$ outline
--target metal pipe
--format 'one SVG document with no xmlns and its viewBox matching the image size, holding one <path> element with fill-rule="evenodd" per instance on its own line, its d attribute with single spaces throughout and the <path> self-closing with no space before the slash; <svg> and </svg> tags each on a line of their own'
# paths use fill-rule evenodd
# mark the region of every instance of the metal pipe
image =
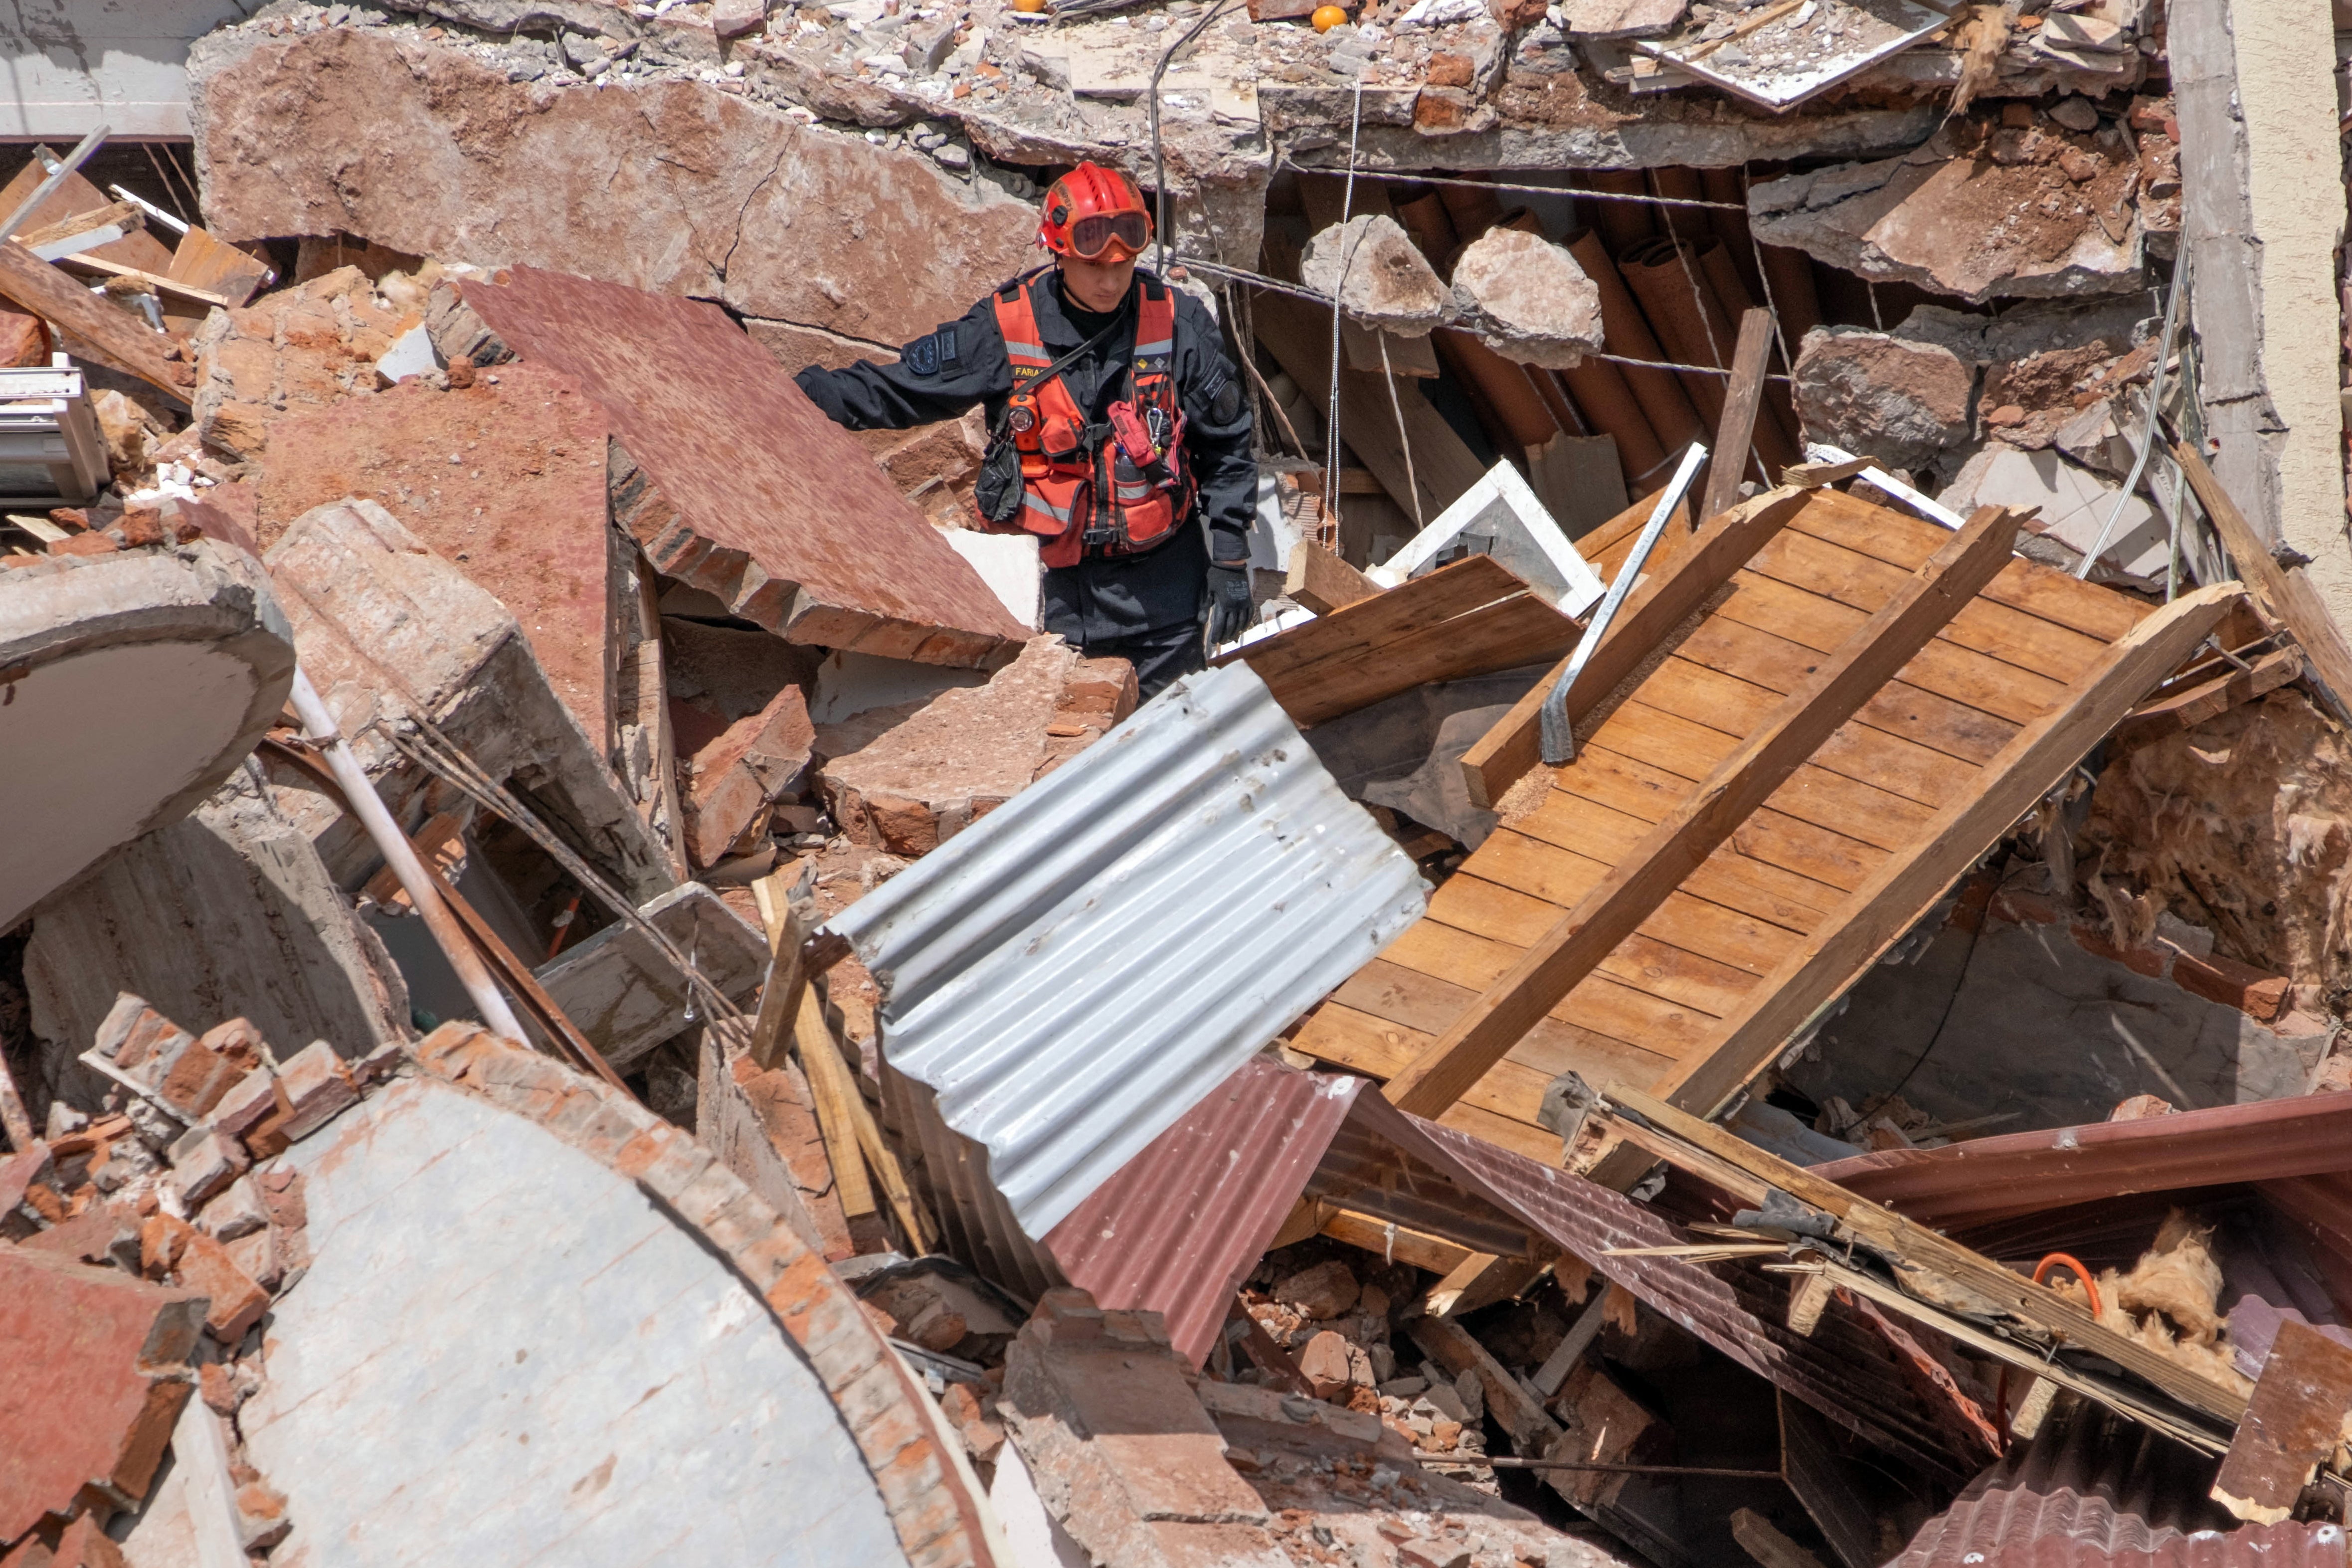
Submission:
<svg viewBox="0 0 2352 1568">
<path fill-rule="evenodd" d="M 405 834 L 400 830 L 365 775 L 335 721 L 299 665 L 294 675 L 291 700 L 309 742 L 321 753 L 373 844 L 388 863 L 489 1030 L 520 1044 L 530 1040 L 460 926 L 442 899 Z"/>
<path fill-rule="evenodd" d="M 189 233 L 192 225 L 161 207 L 140 196 L 118 183 L 109 187 L 110 193 L 121 200 L 127 201 L 138 206 L 151 218 L 184 236 Z"/>
<path fill-rule="evenodd" d="M 1685 496 L 1707 454 L 1706 446 L 1695 441 L 1686 451 L 1672 480 L 1659 495 L 1650 517 L 1581 636 L 1569 665 L 1546 697 L 1540 711 L 1541 753 L 1547 764 L 1558 767 L 1574 759 L 1573 725 L 1567 712 L 1568 695 L 1632 588 L 1667 521 Z"/>
<path fill-rule="evenodd" d="M 5 241 L 110 134 L 110 127 L 100 124 L 93 129 L 0 225 L 0 241 Z"/>
</svg>

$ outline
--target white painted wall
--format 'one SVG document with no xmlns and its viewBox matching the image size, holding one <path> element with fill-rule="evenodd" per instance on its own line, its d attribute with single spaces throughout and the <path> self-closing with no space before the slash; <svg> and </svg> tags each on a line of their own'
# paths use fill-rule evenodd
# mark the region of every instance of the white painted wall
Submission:
<svg viewBox="0 0 2352 1568">
<path fill-rule="evenodd" d="M 70 143 L 103 121 L 117 137 L 185 137 L 191 133 L 184 68 L 190 42 L 215 27 L 258 11 L 260 0 L 18 0 L 0 13 L 0 137 L 32 137 Z"/>
</svg>

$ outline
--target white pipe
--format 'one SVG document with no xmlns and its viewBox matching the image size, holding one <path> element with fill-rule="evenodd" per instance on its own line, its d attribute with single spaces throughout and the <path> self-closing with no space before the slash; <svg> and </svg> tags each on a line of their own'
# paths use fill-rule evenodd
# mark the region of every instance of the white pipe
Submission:
<svg viewBox="0 0 2352 1568">
<path fill-rule="evenodd" d="M 320 749 L 351 806 L 373 843 L 392 869 L 489 1030 L 521 1045 L 530 1040 L 460 926 L 446 907 L 406 835 L 401 831 L 365 775 L 332 716 L 299 665 L 294 677 L 291 698 L 308 741 Z"/>
<path fill-rule="evenodd" d="M 109 186 L 110 192 L 119 199 L 129 202 L 140 207 L 148 216 L 184 236 L 190 231 L 190 225 L 171 213 L 119 184 Z"/>
</svg>

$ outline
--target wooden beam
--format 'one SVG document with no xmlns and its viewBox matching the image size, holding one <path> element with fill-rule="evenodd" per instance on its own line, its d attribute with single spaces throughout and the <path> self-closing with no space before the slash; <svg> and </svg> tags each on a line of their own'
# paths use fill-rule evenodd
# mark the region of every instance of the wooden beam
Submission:
<svg viewBox="0 0 2352 1568">
<path fill-rule="evenodd" d="M 1799 687 L 1675 810 L 1648 832 L 1579 904 L 1568 912 L 1402 1073 L 1390 1081 L 1384 1092 L 1401 1108 L 1433 1120 L 1470 1090 L 1513 1046 L 1624 940 L 1822 744 L 1928 643 L 2010 560 L 2018 521 L 2001 507 L 1985 507 Z"/>
<path fill-rule="evenodd" d="M 1379 1256 L 1385 1261 L 1402 1261 L 1445 1277 L 1474 1255 L 1471 1249 L 1444 1239 L 1394 1225 L 1369 1216 L 1342 1209 L 1318 1215 L 1320 1234 Z"/>
<path fill-rule="evenodd" d="M 841 1062 L 814 987 L 803 990 L 796 1030 L 803 1069 L 810 1086 L 812 1103 L 835 1180 L 835 1194 L 846 1219 L 875 1213 L 877 1204 L 847 1098 L 856 1093 L 854 1084 L 845 1083 L 847 1064 Z"/>
<path fill-rule="evenodd" d="M 1569 718 L 1579 726 L 1600 702 L 1640 665 L 1673 630 L 1696 612 L 1807 505 L 1807 494 L 1797 490 L 1776 490 L 1709 519 L 1667 570 L 1653 570 L 1650 581 L 1636 586 L 1568 695 Z M 1540 760 L 1540 709 L 1546 695 L 1567 670 L 1567 656 L 1465 753 L 1460 764 L 1471 802 L 1492 810 L 1507 790 Z M 1651 507 L 1644 502 L 1631 525 L 1637 528 Z M 1616 529 L 1630 512 L 1588 538 Z"/>
<path fill-rule="evenodd" d="M 1730 1515 L 1730 1529 L 1736 1542 L 1762 1568 L 1824 1568 L 1819 1559 L 1774 1526 L 1767 1518 L 1753 1509 L 1742 1507 Z"/>
<path fill-rule="evenodd" d="M 1383 590 L 1328 549 L 1310 539 L 1300 539 L 1293 546 L 1285 587 L 1286 597 L 1319 615 L 1327 615 L 1373 597 Z"/>
<path fill-rule="evenodd" d="M 2101 740 L 2140 697 L 2180 664 L 2240 598 L 2239 585 L 2226 582 L 2200 590 L 2146 617 L 2073 679 L 2073 697 L 2020 730 L 1983 769 L 1977 789 L 1945 807 L 1912 852 L 1891 856 L 1843 904 L 1825 932 L 1794 950 L 1718 1026 L 1715 1042 L 1686 1054 L 1652 1091 L 1679 1107 L 1709 1115 L 1765 1066 L 1814 1012 L 1850 987 L 1951 883 Z"/>
<path fill-rule="evenodd" d="M 0 243 L 0 298 L 80 339 L 90 356 L 118 371 L 138 377 L 184 402 L 189 400 L 194 379 L 193 366 L 163 357 L 172 341 L 115 306 L 100 299 L 53 267 L 17 246 Z"/>
<path fill-rule="evenodd" d="M 1425 1295 L 1426 1312 L 1436 1318 L 1459 1316 L 1500 1301 L 1518 1297 L 1538 1281 L 1549 1266 L 1549 1259 L 1532 1259 L 1469 1252 L 1446 1276 L 1429 1288 Z"/>
<path fill-rule="evenodd" d="M 1613 1083 L 1604 1091 L 1604 1099 L 1643 1118 L 1671 1144 L 1684 1145 L 1823 1212 L 1852 1234 L 1893 1259 L 1899 1271 L 1906 1264 L 1925 1271 L 1996 1312 L 2084 1351 L 2114 1362 L 2191 1408 L 2234 1425 L 2245 1411 L 2244 1398 L 2151 1349 L 2100 1325 L 2085 1308 L 1930 1229 L 1645 1092 Z"/>
<path fill-rule="evenodd" d="M 2257 606 L 2274 622 L 2285 626 L 2300 643 L 2316 679 L 2327 688 L 2339 711 L 2352 711 L 2352 653 L 2305 572 L 2281 567 L 2192 445 L 2184 441 L 2174 445 L 2174 455 Z"/>
<path fill-rule="evenodd" d="M 142 284 L 159 294 L 173 296 L 210 308 L 226 308 L 231 303 L 225 296 L 154 273 L 85 253 L 60 257 L 59 265 L 79 267 Z"/>
<path fill-rule="evenodd" d="M 2202 680 L 2195 681 L 2177 690 L 2161 693 L 2133 709 L 2114 731 L 2116 738 L 2139 740 L 2184 730 L 2252 700 L 2297 678 L 2303 673 L 2304 654 L 2299 648 L 2281 648 L 2252 658 L 2247 670 L 2228 666 Z"/>
<path fill-rule="evenodd" d="M 129 231 L 142 227 L 145 214 L 137 204 L 128 202 L 117 202 L 26 231 L 20 231 L 8 237 L 29 249 L 111 225 Z"/>
<path fill-rule="evenodd" d="M 1484 475 L 1486 467 L 1409 380 L 1394 383 L 1393 403 L 1390 379 L 1343 367 L 1340 373 L 1339 438 L 1408 516 L 1433 520 Z M 1250 308 L 1258 340 L 1305 392 L 1328 426 L 1329 375 L 1329 317 L 1300 298 L 1265 291 L 1253 291 Z M 1410 479 L 1396 417 L 1401 408 L 1412 455 Z"/>
<path fill-rule="evenodd" d="M 1706 492 L 1700 517 L 1712 517 L 1729 508 L 1738 499 L 1738 486 L 1748 464 L 1771 343 L 1770 313 L 1757 308 L 1743 312 L 1732 360 L 1730 378 L 1710 463 Z"/>
<path fill-rule="evenodd" d="M 2242 1521 L 2273 1525 L 2287 1519 L 2319 1467 L 2336 1455 L 2347 1409 L 2352 1407 L 2352 1350 L 2293 1318 L 2282 1322 L 2239 1430 L 2213 1483 L 2210 1495 Z"/>
</svg>

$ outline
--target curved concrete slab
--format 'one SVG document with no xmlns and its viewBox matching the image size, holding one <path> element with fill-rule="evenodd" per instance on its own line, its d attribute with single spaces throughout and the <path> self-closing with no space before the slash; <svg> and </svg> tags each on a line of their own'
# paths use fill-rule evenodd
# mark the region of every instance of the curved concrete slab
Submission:
<svg viewBox="0 0 2352 1568">
<path fill-rule="evenodd" d="M 317 1561 L 366 1568 L 461 1563 L 506 1565 L 685 1562 L 757 1565 L 905 1564 L 908 1560 L 877 1479 L 819 1375 L 740 1271 L 638 1184 L 530 1120 L 429 1077 L 396 1080 L 285 1157 L 303 1176 L 311 1266 L 265 1324 L 266 1381 L 239 1417 L 254 1464 L 289 1498 L 289 1515 Z"/>
<path fill-rule="evenodd" d="M 0 576 L 0 930 L 121 844 L 182 818 L 219 786 L 249 752 L 285 702 L 296 664 L 291 632 L 257 562 L 226 546 L 204 539 L 187 547 L 48 560 Z"/>
</svg>

